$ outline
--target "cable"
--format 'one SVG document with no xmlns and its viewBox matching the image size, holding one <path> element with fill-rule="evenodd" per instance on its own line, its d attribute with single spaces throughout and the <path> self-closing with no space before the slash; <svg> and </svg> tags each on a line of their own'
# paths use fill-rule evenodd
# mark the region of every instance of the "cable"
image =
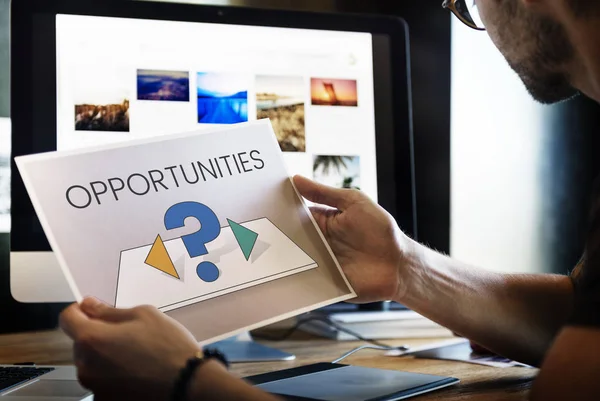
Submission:
<svg viewBox="0 0 600 401">
<path fill-rule="evenodd" d="M 359 347 L 358 347 L 344 354 L 340 357 L 332 361 L 331 363 L 337 363 L 341 361 L 351 355 L 355 353 L 364 349 L 373 349 L 389 351 L 390 349 L 391 348 L 387 347 L 368 345 L 364 345 Z"/>
<path fill-rule="evenodd" d="M 406 345 L 396 346 L 392 346 L 373 339 L 366 338 L 355 332 L 339 325 L 326 316 L 322 316 L 314 314 L 298 321 L 295 325 L 279 336 L 272 336 L 261 334 L 253 334 L 253 336 L 267 340 L 274 341 L 282 341 L 288 338 L 303 325 L 312 321 L 320 321 L 339 331 L 350 335 L 361 341 L 366 342 L 380 348 L 377 349 L 396 350 L 405 351 L 409 349 Z"/>
</svg>

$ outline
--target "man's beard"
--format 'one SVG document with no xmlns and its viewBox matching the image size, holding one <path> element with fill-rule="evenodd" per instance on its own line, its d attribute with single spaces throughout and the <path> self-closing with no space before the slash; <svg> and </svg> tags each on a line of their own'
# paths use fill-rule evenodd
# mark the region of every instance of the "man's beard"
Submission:
<svg viewBox="0 0 600 401">
<path fill-rule="evenodd" d="M 545 71 L 541 68 L 534 69 L 529 67 L 524 63 L 509 63 L 512 69 L 518 74 L 530 95 L 537 101 L 544 104 L 552 104 L 567 100 L 579 94 L 579 91 L 573 88 L 564 74 Z"/>
<path fill-rule="evenodd" d="M 515 62 L 507 59 L 510 66 L 520 77 L 531 96 L 536 100 L 545 104 L 556 103 L 576 96 L 579 92 L 571 86 L 567 75 L 564 71 L 564 67 L 572 60 L 575 52 L 566 32 L 560 24 L 547 18 L 541 17 L 532 17 L 523 22 L 524 34 L 533 40 L 533 51 L 529 53 L 525 59 Z"/>
</svg>

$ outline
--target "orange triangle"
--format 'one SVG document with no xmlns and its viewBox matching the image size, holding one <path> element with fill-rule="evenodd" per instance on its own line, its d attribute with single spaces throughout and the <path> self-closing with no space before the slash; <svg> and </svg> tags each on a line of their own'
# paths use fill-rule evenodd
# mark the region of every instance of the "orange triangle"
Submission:
<svg viewBox="0 0 600 401">
<path fill-rule="evenodd" d="M 145 261 L 146 264 L 174 277 L 180 280 L 180 278 L 171 259 L 161 238 L 158 234 Z"/>
</svg>

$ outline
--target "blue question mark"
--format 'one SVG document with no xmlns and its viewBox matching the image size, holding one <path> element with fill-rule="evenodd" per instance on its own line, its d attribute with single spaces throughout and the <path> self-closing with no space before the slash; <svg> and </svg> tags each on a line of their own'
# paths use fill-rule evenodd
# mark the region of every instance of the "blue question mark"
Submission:
<svg viewBox="0 0 600 401">
<path fill-rule="evenodd" d="M 185 226 L 184 222 L 187 217 L 192 217 L 197 219 L 201 225 L 200 229 L 194 233 L 186 235 L 181 237 L 186 248 L 191 258 L 208 254 L 205 244 L 210 242 L 217 238 L 221 230 L 220 224 L 217 215 L 207 206 L 198 202 L 188 201 L 175 204 L 166 211 L 164 218 L 165 228 L 169 230 L 180 228 Z M 219 278 L 219 270 L 215 264 L 211 262 L 205 261 L 198 264 L 196 270 L 198 277 L 206 282 L 213 282 Z"/>
</svg>

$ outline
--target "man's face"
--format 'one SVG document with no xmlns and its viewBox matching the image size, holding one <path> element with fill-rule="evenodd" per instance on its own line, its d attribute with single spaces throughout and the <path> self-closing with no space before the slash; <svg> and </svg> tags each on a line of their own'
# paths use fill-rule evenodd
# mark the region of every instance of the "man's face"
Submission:
<svg viewBox="0 0 600 401">
<path fill-rule="evenodd" d="M 515 72 L 519 75 L 532 97 L 540 102 L 549 104 L 570 98 L 578 93 L 570 84 L 566 68 L 574 56 L 574 49 L 564 29 L 560 23 L 547 16 L 536 14 L 524 5 L 521 0 L 475 0 L 483 21 L 492 40 L 499 49 Z"/>
</svg>

